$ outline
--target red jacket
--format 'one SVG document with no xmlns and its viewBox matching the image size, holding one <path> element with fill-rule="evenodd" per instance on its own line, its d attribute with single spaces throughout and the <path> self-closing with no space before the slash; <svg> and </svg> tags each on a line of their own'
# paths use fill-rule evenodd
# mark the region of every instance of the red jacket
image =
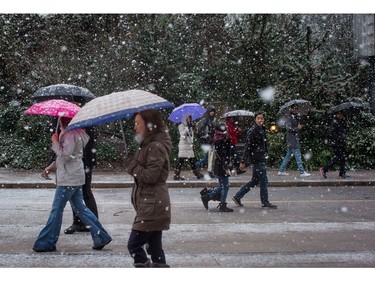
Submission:
<svg viewBox="0 0 375 281">
<path fill-rule="evenodd" d="M 237 126 L 229 120 L 226 120 L 227 130 L 227 131 L 230 136 L 232 146 L 233 145 L 237 144 L 238 140 L 238 137 L 240 133 L 239 130 L 238 126 Z"/>
</svg>

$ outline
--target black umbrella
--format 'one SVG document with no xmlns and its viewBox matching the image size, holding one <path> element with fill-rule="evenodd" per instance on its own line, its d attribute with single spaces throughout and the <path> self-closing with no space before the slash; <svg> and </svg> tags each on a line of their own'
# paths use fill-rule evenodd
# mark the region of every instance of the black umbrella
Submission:
<svg viewBox="0 0 375 281">
<path fill-rule="evenodd" d="M 298 107 L 298 113 L 301 115 L 307 115 L 308 113 L 312 108 L 311 102 L 303 99 L 295 99 L 285 103 L 285 104 L 281 106 L 279 111 L 278 114 L 279 115 L 286 115 L 290 114 L 290 107 L 293 105 L 297 105 Z"/>
<path fill-rule="evenodd" d="M 361 104 L 354 102 L 345 102 L 338 105 L 331 107 L 327 112 L 328 115 L 333 114 L 341 111 L 342 112 L 347 115 L 353 115 L 358 114 L 362 109 L 363 111 L 363 107 Z"/>
<path fill-rule="evenodd" d="M 68 101 L 74 101 L 82 103 L 85 103 L 97 97 L 87 89 L 82 87 L 77 86 L 68 84 L 56 84 L 40 88 L 33 94 L 31 98 L 36 101 L 41 102 L 39 101 L 44 101 L 52 99 L 62 99 Z"/>
</svg>

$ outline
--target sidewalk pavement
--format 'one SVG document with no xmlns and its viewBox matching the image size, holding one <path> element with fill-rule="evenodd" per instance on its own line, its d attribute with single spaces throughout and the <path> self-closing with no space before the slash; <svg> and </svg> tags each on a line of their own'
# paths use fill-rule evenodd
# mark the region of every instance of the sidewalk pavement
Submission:
<svg viewBox="0 0 375 281">
<path fill-rule="evenodd" d="M 276 169 L 268 169 L 269 187 L 287 187 L 310 186 L 371 186 L 375 185 L 375 170 L 364 170 L 348 171 L 349 179 L 339 179 L 337 170 L 327 173 L 327 179 L 322 178 L 319 171 L 308 171 L 312 175 L 308 177 L 300 177 L 298 171 L 285 171 L 290 174 L 287 176 L 278 176 Z M 55 184 L 54 175 L 51 175 L 51 181 L 41 177 L 41 171 L 20 170 L 0 168 L 0 188 L 54 188 Z M 124 171 L 94 170 L 92 182 L 94 188 L 131 188 L 134 183 L 133 178 Z M 204 170 L 205 178 L 198 180 L 191 171 L 185 170 L 180 174 L 186 179 L 183 181 L 177 181 L 173 180 L 174 171 L 170 171 L 168 182 L 169 188 L 216 187 L 218 183 L 217 179 L 211 179 Z M 230 178 L 230 184 L 234 187 L 238 187 L 250 180 L 252 172 L 251 169 L 247 169 L 246 173 L 239 175 L 235 175 Z"/>
</svg>

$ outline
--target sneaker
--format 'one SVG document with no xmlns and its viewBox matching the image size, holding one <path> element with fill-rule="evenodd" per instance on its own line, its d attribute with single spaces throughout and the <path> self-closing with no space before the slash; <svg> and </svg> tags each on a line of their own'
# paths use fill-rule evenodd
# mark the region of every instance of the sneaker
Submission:
<svg viewBox="0 0 375 281">
<path fill-rule="evenodd" d="M 288 176 L 289 174 L 285 172 L 278 172 L 278 174 L 276 175 L 281 176 Z"/>
<path fill-rule="evenodd" d="M 312 175 L 306 172 L 303 173 L 299 175 L 302 177 L 308 177 Z"/>
<path fill-rule="evenodd" d="M 323 178 L 327 178 L 326 171 L 325 173 L 324 168 L 321 167 L 319 170 L 320 173 Z"/>
<path fill-rule="evenodd" d="M 234 196 L 233 195 L 232 199 L 237 206 L 243 207 L 245 205 L 242 204 L 240 199 L 239 199 Z"/>
<path fill-rule="evenodd" d="M 72 234 L 76 232 L 90 232 L 90 229 L 88 228 L 84 225 L 78 225 L 72 224 L 69 228 L 65 229 L 64 232 L 66 234 Z"/>
<path fill-rule="evenodd" d="M 56 251 L 56 247 L 55 246 L 51 248 L 47 249 L 38 248 L 34 246 L 32 249 L 36 252 L 54 252 Z"/>
<path fill-rule="evenodd" d="M 267 202 L 263 203 L 262 207 L 264 208 L 268 208 L 277 209 L 277 205 L 275 205 L 271 204 L 268 200 Z"/>
</svg>

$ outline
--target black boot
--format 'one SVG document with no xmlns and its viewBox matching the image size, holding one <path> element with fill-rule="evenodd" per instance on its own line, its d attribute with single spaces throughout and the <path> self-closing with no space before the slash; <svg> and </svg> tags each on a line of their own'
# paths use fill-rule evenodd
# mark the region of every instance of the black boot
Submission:
<svg viewBox="0 0 375 281">
<path fill-rule="evenodd" d="M 201 196 L 201 199 L 204 206 L 207 211 L 208 209 L 208 202 L 210 201 L 210 197 L 209 194 L 208 194 Z"/>
<path fill-rule="evenodd" d="M 201 169 L 194 169 L 196 170 L 192 170 L 193 174 L 198 178 L 196 179 L 202 179 L 204 177 L 200 170 Z"/>
<path fill-rule="evenodd" d="M 180 170 L 175 169 L 177 170 L 175 170 L 174 180 L 185 180 L 185 178 L 181 176 L 180 175 Z"/>
<path fill-rule="evenodd" d="M 134 267 L 137 268 L 150 268 L 151 266 L 151 261 L 148 259 L 146 262 L 142 263 L 134 263 Z"/>
<path fill-rule="evenodd" d="M 233 209 L 227 207 L 227 203 L 220 203 L 218 207 L 220 212 L 233 212 Z"/>
<path fill-rule="evenodd" d="M 207 188 L 208 187 L 204 187 L 200 192 L 200 195 L 203 196 L 208 194 L 209 192 Z"/>
</svg>

